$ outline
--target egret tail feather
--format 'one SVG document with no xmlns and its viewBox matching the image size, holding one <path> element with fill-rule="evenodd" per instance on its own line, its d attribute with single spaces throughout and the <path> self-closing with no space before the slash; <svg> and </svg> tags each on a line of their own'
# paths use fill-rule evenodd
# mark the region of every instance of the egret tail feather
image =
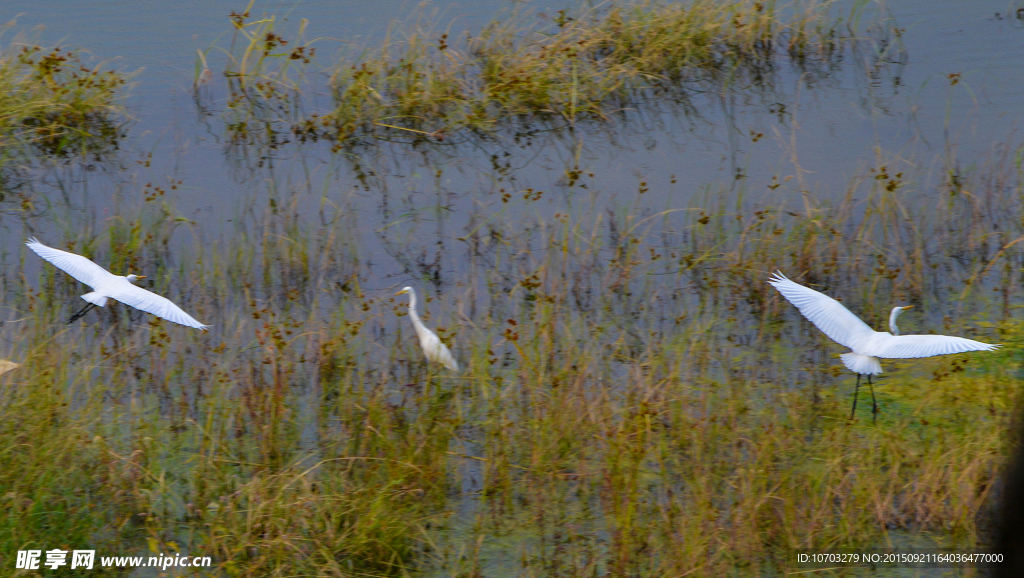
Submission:
<svg viewBox="0 0 1024 578">
<path fill-rule="evenodd" d="M 81 296 L 82 299 L 96 306 L 103 307 L 105 306 L 108 299 L 107 297 L 97 292 L 91 292 Z"/>
<path fill-rule="evenodd" d="M 871 356 L 854 353 L 845 353 L 840 356 L 843 363 L 848 369 L 855 373 L 862 375 L 870 375 L 881 374 L 882 370 L 879 358 Z"/>
</svg>

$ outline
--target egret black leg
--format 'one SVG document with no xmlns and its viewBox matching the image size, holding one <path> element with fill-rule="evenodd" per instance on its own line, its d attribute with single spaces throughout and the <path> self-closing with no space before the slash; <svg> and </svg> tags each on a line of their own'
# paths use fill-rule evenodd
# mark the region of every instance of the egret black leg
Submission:
<svg viewBox="0 0 1024 578">
<path fill-rule="evenodd" d="M 855 389 L 855 393 L 853 401 L 853 407 L 852 407 L 850 419 L 853 420 L 854 418 L 857 403 L 857 399 L 859 391 L 859 383 L 861 378 L 861 374 L 857 374 L 857 380 Z"/>
<path fill-rule="evenodd" d="M 869 374 L 867 379 L 871 393 L 873 406 L 872 410 L 873 416 L 873 423 L 876 423 L 878 410 L 877 409 L 877 405 L 874 392 L 873 393 L 873 388 L 871 380 L 871 375 Z"/>
<path fill-rule="evenodd" d="M 97 305 L 89 303 L 81 310 L 73 315 L 66 323 L 70 325 L 85 315 L 89 311 Z"/>
</svg>

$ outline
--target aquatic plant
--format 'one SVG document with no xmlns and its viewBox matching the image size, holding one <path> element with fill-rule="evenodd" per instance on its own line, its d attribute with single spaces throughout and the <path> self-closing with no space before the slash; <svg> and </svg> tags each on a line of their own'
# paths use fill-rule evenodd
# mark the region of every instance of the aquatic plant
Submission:
<svg viewBox="0 0 1024 578">
<path fill-rule="evenodd" d="M 177 217 L 167 196 L 147 194 L 98 231 L 67 230 L 61 247 L 86 253 L 105 266 L 122 259 L 153 280 L 152 288 L 216 324 L 208 337 L 119 306 L 96 314 L 82 326 L 64 327 L 66 303 L 82 291 L 66 276 L 15 255 L 0 266 L 0 284 L 12 334 L 0 354 L 23 365 L 0 378 L 0 481 L 8 513 L 2 520 L 0 557 L 29 545 L 92 544 L 117 552 L 136 548 L 209 554 L 228 575 L 400 575 L 431 569 L 447 574 L 480 575 L 497 563 L 505 575 L 678 574 L 717 575 L 781 570 L 792 548 L 877 545 L 897 531 L 913 535 L 935 529 L 961 545 L 979 541 L 1020 385 L 1016 370 L 1023 334 L 1014 303 L 1021 287 L 1022 181 L 1012 153 L 938 188 L 922 187 L 896 159 L 863 172 L 835 205 L 778 178 L 763 196 L 712 190 L 689 206 L 650 215 L 626 206 L 545 217 L 482 214 L 448 252 L 463 265 L 445 269 L 439 291 L 427 291 L 429 322 L 452 347 L 466 373 L 450 378 L 425 364 L 391 290 L 374 290 L 346 207 L 314 227 L 298 213 L 297 198 L 279 200 L 217 242 Z M 948 331 L 1007 344 L 991 355 L 894 363 L 875 390 L 886 409 L 876 427 L 846 418 L 851 383 L 833 356 L 835 348 L 776 295 L 765 279 L 777 267 L 825 291 L 836 286 L 871 323 L 882 323 L 893 299 L 918 303 L 927 314 L 907 313 L 907 328 Z M 200 240 L 168 253 L 174 231 L 188 230 Z M 814 346 L 794 354 L 788 345 L 796 338 Z"/>
<path fill-rule="evenodd" d="M 95 162 L 117 147 L 127 130 L 128 120 L 120 101 L 127 89 L 127 77 L 120 73 L 97 66 L 91 68 L 84 65 L 82 52 L 74 48 L 44 47 L 37 44 L 24 34 L 19 34 L 0 53 L 0 151 L 0 196 L 18 187 L 26 177 L 25 169 L 47 163 L 76 161 Z M 10 32 L 17 24 L 10 22 L 0 27 L 0 34 Z"/>
<path fill-rule="evenodd" d="M 1017 297 L 1024 286 L 1024 149 L 1007 144 L 967 171 L 878 152 L 838 198 L 816 191 L 798 173 L 697 190 L 672 178 L 689 200 L 652 211 L 647 180 L 607 202 L 542 211 L 542 191 L 518 188 L 496 168 L 494 196 L 480 193 L 462 230 L 380 239 L 424 291 L 426 319 L 466 369 L 455 377 L 424 362 L 394 289 L 370 264 L 359 210 L 327 195 L 315 217 L 302 212 L 303 197 L 271 170 L 241 216 L 223 229 L 198 227 L 175 209 L 181 182 L 127 181 L 115 197 L 113 218 L 98 223 L 54 211 L 25 217 L 26 224 L 55 230 L 53 245 L 90 257 L 103 267 L 145 273 L 148 287 L 215 325 L 204 335 L 117 305 L 89 315 L 80 326 L 62 324 L 83 287 L 25 251 L 0 253 L 1 357 L 22 364 L 0 378 L 0 565 L 20 549 L 89 546 L 111 553 L 178 552 L 213 556 L 212 576 L 390 576 L 423 573 L 457 576 L 744 575 L 781 573 L 795 548 L 859 547 L 932 537 L 963 546 L 981 542 L 1021 387 L 1018 371 L 1024 336 Z M 642 91 L 675 90 L 669 70 L 708 84 L 744 78 L 735 61 L 700 71 L 699 47 L 712 58 L 769 58 L 758 43 L 715 53 L 714 40 L 677 55 L 644 42 L 672 36 L 657 20 L 684 16 L 673 7 L 643 6 L 555 17 L 551 39 L 525 31 L 502 39 L 499 27 L 467 40 L 492 67 L 488 84 L 507 109 L 564 123 L 614 116 L 616 97 L 629 101 Z M 904 317 L 907 330 L 949 332 L 1005 344 L 997 353 L 894 363 L 875 387 L 885 411 L 878 424 L 846 418 L 851 382 L 834 356 L 839 350 L 787 305 L 766 282 L 777 267 L 810 286 L 842 295 L 872 325 L 881 326 L 894 300 L 920 306 Z M 299 87 L 309 44 L 283 44 L 269 21 L 238 14 L 229 117 L 273 140 L 306 117 Z M 626 44 L 567 61 L 588 102 L 566 100 L 565 67 L 523 89 L 502 76 L 534 56 L 505 62 L 499 49 L 570 47 L 602 25 Z M 420 130 L 419 138 L 451 142 L 446 119 L 460 110 L 390 92 L 364 118 L 393 120 L 395 106 L 432 115 L 352 129 L 368 138 L 389 138 Z M 701 25 L 727 39 L 779 27 L 751 19 L 775 6 L 735 13 L 698 1 L 711 14 L 728 14 L 720 27 Z M 580 70 L 632 70 L 634 56 L 649 68 L 625 90 L 580 77 Z M 416 88 L 418 68 L 387 59 L 386 84 L 366 80 L 367 90 Z M 785 38 L 814 60 L 817 32 L 789 31 L 770 37 L 774 52 Z M 562 187 L 595 191 L 594 175 L 570 161 Z M 468 132 L 490 130 L 486 114 L 450 125 Z M 640 40 L 620 27 L 639 22 Z M 812 345 L 794 353 L 794 340 Z"/>
<path fill-rule="evenodd" d="M 381 141 L 448 143 L 472 137 L 493 138 L 503 131 L 520 135 L 625 117 L 640 109 L 694 111 L 693 99 L 704 93 L 725 90 L 770 91 L 780 62 L 788 62 L 811 77 L 827 75 L 836 65 L 846 45 L 864 41 L 843 28 L 829 1 L 813 1 L 779 5 L 775 2 L 698 0 L 685 3 L 624 2 L 534 15 L 516 11 L 497 17 L 477 32 L 450 37 L 448 32 L 437 32 L 420 17 L 407 26 L 393 29 L 378 47 L 342 49 L 334 59 L 316 59 L 314 42 L 304 38 L 304 23 L 292 41 L 286 40 L 275 17 L 252 19 L 249 8 L 232 16 L 234 31 L 224 74 L 229 96 L 222 114 L 229 141 L 235 145 L 256 145 L 269 151 L 291 141 L 330 141 L 336 150 Z M 311 106 L 304 96 L 324 89 L 331 95 L 331 107 Z M 875 47 L 875 62 L 885 62 L 901 49 L 896 43 Z M 199 100 L 204 110 L 212 110 L 211 91 Z M 893 24 L 884 21 L 879 30 L 886 35 Z M 325 83 L 318 82 L 320 69 L 330 76 Z"/>
</svg>

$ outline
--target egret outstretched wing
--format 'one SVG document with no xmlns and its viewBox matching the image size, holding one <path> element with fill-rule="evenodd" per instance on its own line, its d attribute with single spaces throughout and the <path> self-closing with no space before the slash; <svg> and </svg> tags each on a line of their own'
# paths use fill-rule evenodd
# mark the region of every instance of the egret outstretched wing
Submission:
<svg viewBox="0 0 1024 578">
<path fill-rule="evenodd" d="M 107 296 L 118 301 L 135 308 L 179 324 L 194 328 L 205 330 L 212 326 L 201 324 L 168 299 L 137 286 L 124 282 L 117 285 L 116 289 L 110 290 Z"/>
<path fill-rule="evenodd" d="M 44 259 L 81 282 L 92 287 L 112 280 L 116 277 L 97 264 L 85 257 L 44 245 L 35 238 L 27 240 L 26 245 Z"/>
<path fill-rule="evenodd" d="M 791 281 L 780 272 L 776 272 L 769 282 L 812 323 L 834 341 L 854 350 L 856 341 L 872 336 L 875 332 L 871 328 L 839 302 L 819 292 Z"/>
<path fill-rule="evenodd" d="M 889 323 L 891 332 L 876 332 L 837 301 L 821 293 L 795 283 L 778 271 L 768 281 L 809 320 L 817 327 L 837 343 L 848 347 L 853 351 L 841 355 L 844 365 L 858 375 L 850 418 L 854 419 L 861 376 L 865 374 L 872 394 L 872 414 L 877 417 L 877 407 L 871 377 L 882 372 L 880 358 L 919 358 L 973 351 L 998 349 L 999 345 L 992 345 L 960 337 L 937 335 L 900 335 L 896 321 L 901 312 L 912 306 L 894 307 L 890 314 Z"/>
<path fill-rule="evenodd" d="M 877 339 L 864 348 L 865 354 L 881 358 L 919 358 L 973 351 L 991 351 L 997 349 L 999 345 L 988 344 L 960 337 L 939 335 L 903 335 L 897 336 L 885 335 L 884 338 Z"/>
<path fill-rule="evenodd" d="M 135 308 L 185 326 L 206 330 L 209 326 L 202 324 L 189 315 L 168 299 L 136 286 L 132 282 L 143 277 L 132 274 L 125 277 L 112 274 L 85 257 L 49 247 L 32 238 L 27 241 L 26 245 L 43 258 L 81 282 L 93 288 L 94 292 L 82 296 L 92 306 L 103 306 L 108 297 Z M 81 317 L 88 309 L 88 307 L 71 318 L 72 321 Z"/>
</svg>

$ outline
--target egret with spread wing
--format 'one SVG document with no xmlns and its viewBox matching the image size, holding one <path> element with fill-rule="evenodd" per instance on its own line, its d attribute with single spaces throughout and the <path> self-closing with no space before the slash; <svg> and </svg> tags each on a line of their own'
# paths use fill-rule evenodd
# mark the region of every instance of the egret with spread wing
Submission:
<svg viewBox="0 0 1024 578">
<path fill-rule="evenodd" d="M 92 287 L 93 291 L 81 296 L 89 304 L 69 319 L 69 324 L 77 320 L 94 307 L 104 307 L 108 299 L 113 299 L 135 308 L 179 324 L 204 330 L 210 327 L 199 322 L 169 300 L 133 284 L 137 280 L 145 277 L 132 274 L 125 276 L 114 275 L 85 257 L 49 247 L 32 238 L 27 241 L 26 245 L 41 257 L 81 282 Z"/>
<path fill-rule="evenodd" d="M 429 361 L 438 363 L 453 371 L 459 371 L 458 364 L 448 347 L 441 342 L 439 337 L 425 326 L 419 317 L 416 308 L 416 293 L 412 287 L 405 287 L 395 295 L 409 294 L 410 298 L 408 313 L 420 342 L 421 348 Z"/>
<path fill-rule="evenodd" d="M 876 332 L 839 302 L 819 292 L 791 281 L 779 271 L 768 281 L 812 323 L 834 341 L 851 349 L 851 353 L 841 354 L 843 365 L 857 374 L 857 383 L 851 415 L 853 420 L 861 376 L 866 374 L 873 401 L 873 418 L 877 417 L 877 407 L 870 376 L 882 373 L 880 358 L 902 359 L 919 358 L 981 350 L 988 351 L 995 350 L 998 346 L 959 337 L 938 335 L 900 335 L 896 322 L 898 315 L 912 306 L 894 307 L 889 315 L 889 325 L 891 332 Z"/>
</svg>

